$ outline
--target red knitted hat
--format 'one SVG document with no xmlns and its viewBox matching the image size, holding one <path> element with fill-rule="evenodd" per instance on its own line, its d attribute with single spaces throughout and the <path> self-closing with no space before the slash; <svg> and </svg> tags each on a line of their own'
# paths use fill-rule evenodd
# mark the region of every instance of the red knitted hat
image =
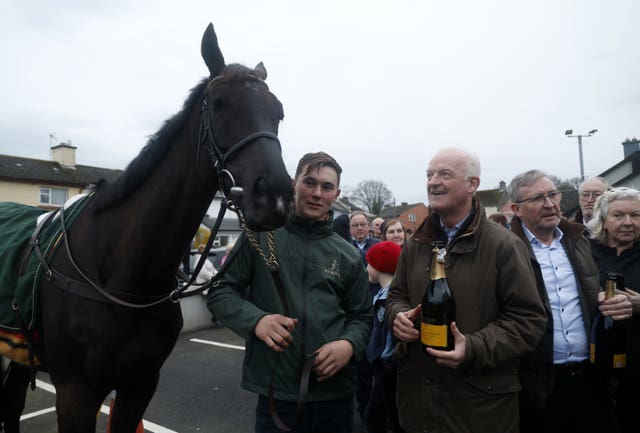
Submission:
<svg viewBox="0 0 640 433">
<path fill-rule="evenodd" d="M 401 252 L 401 247 L 396 243 L 389 241 L 382 241 L 371 246 L 366 255 L 366 261 L 375 269 L 381 272 L 390 274 L 394 274 L 396 269 L 398 258 Z"/>
</svg>

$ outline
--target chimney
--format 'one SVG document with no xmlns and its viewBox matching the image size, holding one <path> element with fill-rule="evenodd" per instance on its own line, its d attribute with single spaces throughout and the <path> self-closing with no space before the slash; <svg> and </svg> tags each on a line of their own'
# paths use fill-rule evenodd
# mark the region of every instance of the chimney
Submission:
<svg viewBox="0 0 640 433">
<path fill-rule="evenodd" d="M 628 138 L 622 142 L 624 153 L 624 158 L 626 158 L 633 153 L 639 150 L 640 150 L 640 140 L 635 137 L 634 137 L 630 139 Z"/>
<path fill-rule="evenodd" d="M 506 190 L 506 184 L 502 179 L 499 183 L 499 190 L 505 192 Z"/>
<path fill-rule="evenodd" d="M 51 157 L 52 161 L 58 162 L 63 169 L 70 170 L 75 170 L 76 161 L 75 160 L 75 153 L 76 147 L 71 145 L 71 140 L 68 140 L 67 144 L 63 142 L 58 145 L 51 148 Z"/>
</svg>

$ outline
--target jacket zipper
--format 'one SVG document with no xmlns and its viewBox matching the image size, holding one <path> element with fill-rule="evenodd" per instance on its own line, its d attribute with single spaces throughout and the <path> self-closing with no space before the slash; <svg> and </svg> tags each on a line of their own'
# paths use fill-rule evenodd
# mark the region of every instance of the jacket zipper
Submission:
<svg viewBox="0 0 640 433">
<path fill-rule="evenodd" d="M 301 302 L 302 300 L 301 311 L 302 314 L 300 318 L 301 334 L 300 344 L 301 348 L 300 355 L 300 361 L 299 368 L 302 369 L 305 363 L 307 354 L 306 353 L 306 347 L 305 343 L 306 335 L 306 316 L 307 306 L 306 299 L 307 289 L 306 287 L 308 276 L 309 243 L 310 245 L 309 236 L 309 229 L 305 241 L 303 257 L 303 269 L 301 289 Z"/>
</svg>

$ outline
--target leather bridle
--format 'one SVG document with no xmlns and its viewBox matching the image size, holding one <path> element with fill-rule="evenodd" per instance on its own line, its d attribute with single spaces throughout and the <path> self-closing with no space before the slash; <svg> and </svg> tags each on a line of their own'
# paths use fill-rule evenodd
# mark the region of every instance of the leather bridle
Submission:
<svg viewBox="0 0 640 433">
<path fill-rule="evenodd" d="M 222 194 L 224 198 L 217 218 L 208 240 L 205 251 L 209 251 L 219 229 L 227 208 L 237 214 L 245 231 L 244 219 L 239 206 L 234 202 L 244 194 L 244 189 L 236 184 L 234 176 L 226 167 L 229 160 L 245 147 L 256 140 L 262 138 L 267 138 L 276 142 L 281 150 L 280 141 L 274 133 L 266 131 L 257 131 L 240 140 L 225 152 L 219 147 L 214 137 L 206 94 L 211 86 L 224 77 L 220 75 L 209 82 L 204 97 L 201 112 L 198 139 L 198 157 L 201 148 L 205 150 L 210 156 L 212 164 L 218 178 L 218 189 Z M 72 265 L 85 281 L 77 281 L 67 277 L 49 267 L 40 253 L 39 258 L 47 272 L 47 278 L 54 283 L 64 284 L 65 289 L 79 296 L 111 303 L 130 308 L 142 309 L 152 307 L 169 300 L 175 303 L 179 302 L 181 298 L 196 294 L 216 285 L 225 272 L 230 261 L 229 259 L 212 280 L 196 289 L 185 291 L 192 286 L 206 259 L 206 254 L 202 254 L 191 277 L 186 279 L 183 272 L 181 277 L 187 283 L 177 283 L 175 288 L 168 293 L 155 297 L 155 301 L 140 304 L 126 301 L 116 296 L 100 286 L 84 273 L 76 263 L 72 255 L 69 243 L 63 207 L 60 211 L 61 229 L 68 257 Z M 225 176 L 230 182 L 229 193 L 231 197 L 227 197 L 223 183 Z M 258 81 L 264 84 L 259 78 L 249 74 L 249 79 Z M 86 291 L 86 287 L 95 289 L 100 295 L 93 295 L 92 290 Z M 39 251 L 39 247 L 35 244 L 35 248 Z"/>
</svg>

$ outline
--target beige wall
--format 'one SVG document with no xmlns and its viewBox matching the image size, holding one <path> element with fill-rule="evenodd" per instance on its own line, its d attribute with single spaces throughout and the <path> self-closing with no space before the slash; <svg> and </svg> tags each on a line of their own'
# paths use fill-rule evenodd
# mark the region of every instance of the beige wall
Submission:
<svg viewBox="0 0 640 433">
<path fill-rule="evenodd" d="M 5 181 L 0 179 L 0 201 L 11 201 L 25 204 L 33 206 L 40 206 L 40 187 L 43 186 L 54 188 L 66 188 L 63 186 L 50 185 L 37 183 L 38 184 L 31 184 Z M 68 190 L 68 197 L 71 197 L 82 192 L 81 188 L 73 187 L 66 187 Z"/>
</svg>

